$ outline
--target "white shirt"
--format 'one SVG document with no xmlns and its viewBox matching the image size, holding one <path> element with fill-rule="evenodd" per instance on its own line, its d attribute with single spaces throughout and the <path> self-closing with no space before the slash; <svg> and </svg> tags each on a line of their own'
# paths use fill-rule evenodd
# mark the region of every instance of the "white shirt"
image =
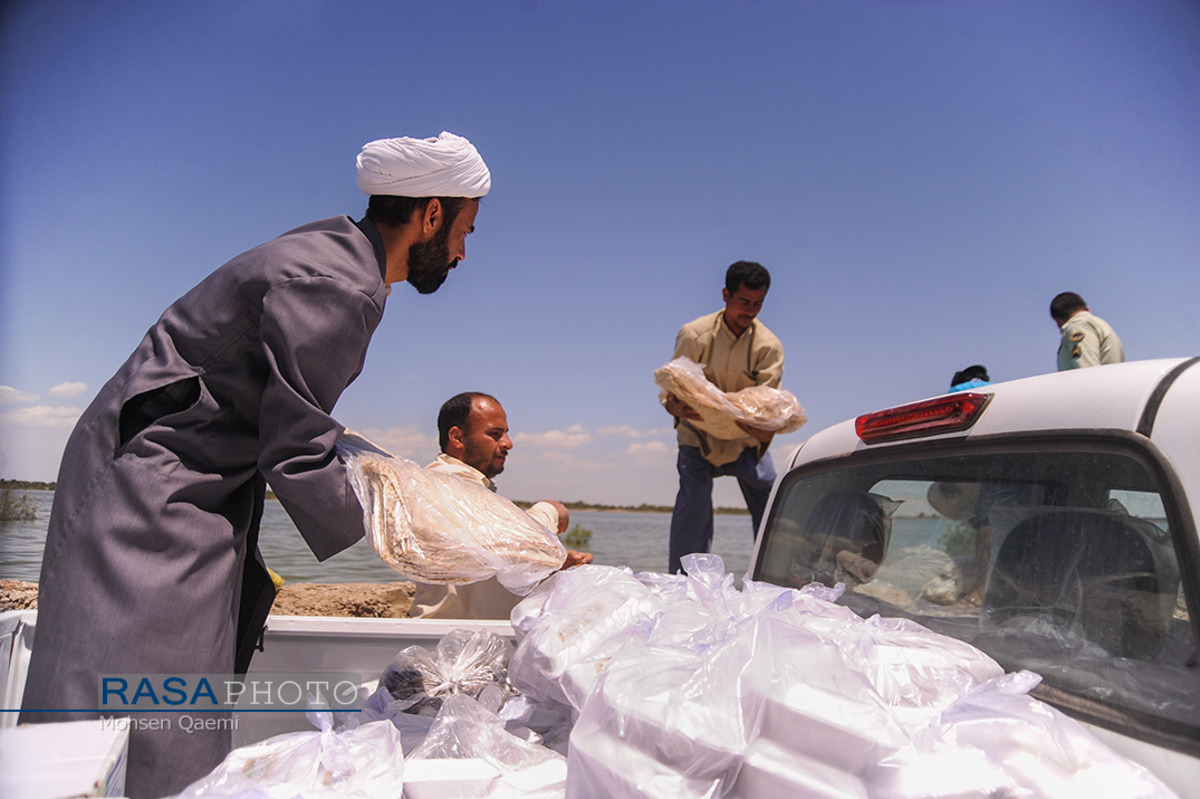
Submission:
<svg viewBox="0 0 1200 799">
<path fill-rule="evenodd" d="M 413 618 L 509 619 L 512 610 L 522 598 L 508 591 L 495 577 L 475 583 L 446 585 L 415 582 L 416 590 L 409 616 Z M 452 475 L 484 486 L 493 491 L 497 490 L 494 482 L 477 469 L 453 457 L 442 453 L 425 468 Z M 554 534 L 558 529 L 558 512 L 549 502 L 538 502 L 526 511 L 532 518 Z"/>
</svg>

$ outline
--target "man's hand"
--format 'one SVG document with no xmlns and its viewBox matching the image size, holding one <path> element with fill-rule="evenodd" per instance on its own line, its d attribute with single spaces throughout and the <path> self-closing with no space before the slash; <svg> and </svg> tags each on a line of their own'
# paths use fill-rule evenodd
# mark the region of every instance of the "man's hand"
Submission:
<svg viewBox="0 0 1200 799">
<path fill-rule="evenodd" d="M 668 412 L 673 416 L 693 420 L 702 420 L 700 413 L 687 404 L 682 401 L 672 393 L 668 393 L 664 406 Z"/>
<path fill-rule="evenodd" d="M 567 550 L 567 557 L 561 569 L 565 570 L 574 566 L 589 564 L 593 562 L 593 555 L 590 553 L 571 550 Z"/>
<path fill-rule="evenodd" d="M 741 421 L 736 421 L 738 427 L 751 436 L 763 444 L 768 444 L 772 441 L 775 432 L 753 427 Z"/>
</svg>

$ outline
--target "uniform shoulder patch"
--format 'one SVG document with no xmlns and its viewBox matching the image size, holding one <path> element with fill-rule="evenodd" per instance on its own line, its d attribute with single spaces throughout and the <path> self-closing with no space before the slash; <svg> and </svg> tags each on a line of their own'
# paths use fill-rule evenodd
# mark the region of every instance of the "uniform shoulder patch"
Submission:
<svg viewBox="0 0 1200 799">
<path fill-rule="evenodd" d="M 1078 331 L 1071 334 L 1071 341 L 1076 343 L 1080 342 L 1086 337 L 1083 331 Z"/>
<path fill-rule="evenodd" d="M 1081 350 L 1077 345 L 1073 350 L 1071 354 L 1072 359 L 1079 359 L 1081 356 Z"/>
</svg>

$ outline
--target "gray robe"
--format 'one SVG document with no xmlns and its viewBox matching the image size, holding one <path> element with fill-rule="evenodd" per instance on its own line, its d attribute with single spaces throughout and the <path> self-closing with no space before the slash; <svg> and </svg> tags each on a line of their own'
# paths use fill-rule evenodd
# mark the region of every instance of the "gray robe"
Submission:
<svg viewBox="0 0 1200 799">
<path fill-rule="evenodd" d="M 333 448 L 342 428 L 330 415 L 336 400 L 361 370 L 369 342 L 383 314 L 386 297 L 384 248 L 374 223 L 338 217 L 304 226 L 234 258 L 169 307 L 80 418 L 66 446 L 58 479 L 40 577 L 38 624 L 23 703 L 22 723 L 96 717 L 97 713 L 32 713 L 27 711 L 97 709 L 100 674 L 228 674 L 245 669 L 274 595 L 256 547 L 266 479 L 315 555 L 323 561 L 363 537 L 363 514 Z M 171 730 L 131 730 L 126 794 L 153 797 L 177 792 L 214 768 L 231 747 L 230 731 L 184 733 L 176 716 L 163 715 Z"/>
</svg>

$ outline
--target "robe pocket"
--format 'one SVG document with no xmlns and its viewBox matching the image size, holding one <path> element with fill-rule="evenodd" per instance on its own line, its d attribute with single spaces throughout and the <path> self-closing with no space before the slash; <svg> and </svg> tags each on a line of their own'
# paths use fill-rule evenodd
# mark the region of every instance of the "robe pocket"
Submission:
<svg viewBox="0 0 1200 799">
<path fill-rule="evenodd" d="M 197 404 L 201 397 L 201 384 L 198 376 L 193 376 L 136 395 L 125 402 L 121 409 L 119 417 L 119 438 L 118 449 L 124 448 L 133 438 L 151 426 L 170 416 L 187 411 Z"/>
</svg>

